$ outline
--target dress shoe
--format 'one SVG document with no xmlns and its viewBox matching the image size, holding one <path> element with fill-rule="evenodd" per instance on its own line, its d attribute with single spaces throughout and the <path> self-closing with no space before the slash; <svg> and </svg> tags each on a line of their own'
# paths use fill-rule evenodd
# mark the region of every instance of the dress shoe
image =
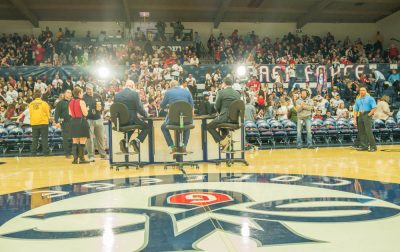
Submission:
<svg viewBox="0 0 400 252">
<path fill-rule="evenodd" d="M 171 154 L 176 153 L 177 152 L 177 148 L 176 147 L 172 147 L 170 153 Z"/>
<path fill-rule="evenodd" d="M 120 142 L 120 149 L 122 153 L 128 153 L 128 150 L 126 146 L 126 142 L 125 139 L 122 139 Z"/>
<path fill-rule="evenodd" d="M 132 140 L 131 142 L 130 140 L 130 144 L 133 148 L 135 153 L 139 153 L 140 149 L 139 151 L 139 147 L 138 144 L 136 140 Z"/>
</svg>

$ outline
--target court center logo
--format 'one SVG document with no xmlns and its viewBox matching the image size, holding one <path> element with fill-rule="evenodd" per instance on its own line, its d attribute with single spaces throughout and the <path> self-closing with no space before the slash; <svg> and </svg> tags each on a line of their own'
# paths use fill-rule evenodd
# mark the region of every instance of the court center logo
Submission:
<svg viewBox="0 0 400 252">
<path fill-rule="evenodd" d="M 299 246 L 306 244 L 317 244 L 335 243 L 344 231 L 337 227 L 338 223 L 351 230 L 352 224 L 361 225 L 366 228 L 363 232 L 368 232 L 368 228 L 376 228 L 378 221 L 386 222 L 390 218 L 399 220 L 400 207 L 390 203 L 373 198 L 335 190 L 283 184 L 236 182 L 217 182 L 215 183 L 193 183 L 156 185 L 107 191 L 64 200 L 29 211 L 11 220 L 0 227 L 0 245 L 9 248 L 21 241 L 32 241 L 36 245 L 40 244 L 53 251 L 64 251 L 58 245 L 60 241 L 74 242 L 79 239 L 80 244 L 86 240 L 107 238 L 114 244 L 120 243 L 132 250 L 148 251 L 217 250 L 218 246 L 207 242 L 215 232 L 223 232 L 240 238 L 238 242 L 252 240 L 258 250 L 272 250 L 276 245 Z M 337 226 L 329 235 L 318 230 L 330 230 L 333 224 Z M 345 234 L 352 237 L 357 242 L 357 234 Z M 98 220 L 91 224 L 86 218 Z M 103 225 L 107 219 L 110 225 Z M 366 233 L 360 235 L 365 240 Z M 121 242 L 127 238 L 128 244 Z"/>
</svg>

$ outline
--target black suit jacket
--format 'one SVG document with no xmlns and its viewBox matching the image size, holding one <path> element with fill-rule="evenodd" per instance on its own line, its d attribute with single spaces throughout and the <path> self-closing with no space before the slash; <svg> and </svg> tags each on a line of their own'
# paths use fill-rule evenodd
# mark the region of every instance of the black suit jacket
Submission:
<svg viewBox="0 0 400 252">
<path fill-rule="evenodd" d="M 228 121 L 228 117 L 229 107 L 232 102 L 241 99 L 241 96 L 239 92 L 234 90 L 232 87 L 228 87 L 218 92 L 216 101 L 215 106 L 216 111 L 219 113 L 219 119 L 222 121 Z"/>
<path fill-rule="evenodd" d="M 137 120 L 138 118 L 137 114 L 144 116 L 142 117 L 146 117 L 146 113 L 140 100 L 139 94 L 135 91 L 132 90 L 128 88 L 125 88 L 120 92 L 115 95 L 115 97 L 114 101 L 120 103 L 121 103 L 126 105 L 128 109 L 130 117 L 130 121 L 133 122 Z"/>
</svg>

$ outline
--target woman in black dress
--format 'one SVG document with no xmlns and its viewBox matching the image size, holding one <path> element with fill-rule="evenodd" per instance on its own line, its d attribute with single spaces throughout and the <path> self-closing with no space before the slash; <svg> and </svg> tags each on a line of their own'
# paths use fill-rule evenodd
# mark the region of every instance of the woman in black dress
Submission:
<svg viewBox="0 0 400 252">
<path fill-rule="evenodd" d="M 72 118 L 70 123 L 71 131 L 72 143 L 73 141 L 72 147 L 72 151 L 74 159 L 72 163 L 74 164 L 78 164 L 78 156 L 79 158 L 79 164 L 85 163 L 89 163 L 84 157 L 86 140 L 89 136 L 89 126 L 86 117 L 88 115 L 88 111 L 85 103 L 83 99 L 82 100 L 83 94 L 83 90 L 77 86 L 72 92 L 74 98 L 70 101 L 69 106 L 69 112 Z"/>
</svg>

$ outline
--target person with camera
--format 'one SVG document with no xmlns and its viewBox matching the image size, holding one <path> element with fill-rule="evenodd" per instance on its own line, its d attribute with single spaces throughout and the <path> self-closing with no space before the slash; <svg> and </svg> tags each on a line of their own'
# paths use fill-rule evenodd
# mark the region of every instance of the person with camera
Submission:
<svg viewBox="0 0 400 252">
<path fill-rule="evenodd" d="M 297 149 L 301 149 L 302 147 L 302 133 L 303 123 L 307 124 L 306 125 L 307 137 L 307 146 L 309 149 L 313 149 L 312 143 L 311 124 L 312 124 L 311 120 L 313 105 L 313 101 L 309 96 L 307 90 L 303 89 L 301 92 L 299 99 L 296 101 L 297 119 Z"/>
<path fill-rule="evenodd" d="M 71 117 L 69 113 L 69 103 L 72 97 L 72 91 L 68 89 L 64 92 L 64 98 L 57 103 L 55 110 L 55 116 L 54 114 L 56 126 L 57 128 L 61 128 L 62 132 L 63 143 L 63 147 L 66 158 L 70 158 L 72 153 L 72 141 L 70 129 L 70 123 Z"/>
<path fill-rule="evenodd" d="M 106 155 L 103 138 L 104 140 L 104 134 L 105 134 L 102 116 L 102 113 L 104 109 L 104 104 L 100 95 L 94 92 L 94 86 L 90 83 L 86 85 L 86 92 L 83 98 L 88 108 L 88 112 L 87 119 L 89 126 L 90 136 L 86 144 L 89 160 L 90 162 L 94 162 L 95 150 L 95 146 L 99 153 L 101 158 L 106 158 Z"/>
</svg>

